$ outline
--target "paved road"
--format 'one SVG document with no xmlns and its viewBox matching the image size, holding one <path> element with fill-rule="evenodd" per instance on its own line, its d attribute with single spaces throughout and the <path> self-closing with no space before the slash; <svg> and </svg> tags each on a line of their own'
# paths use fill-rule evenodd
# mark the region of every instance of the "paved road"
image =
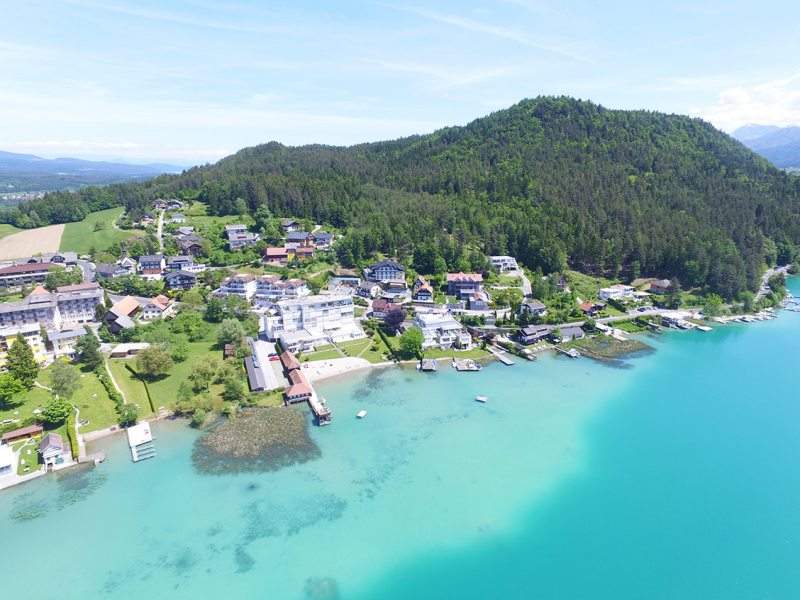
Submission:
<svg viewBox="0 0 800 600">
<path fill-rule="evenodd" d="M 783 273 L 785 276 L 788 272 L 789 266 L 784 266 L 771 268 L 766 271 L 762 277 L 761 284 L 755 298 L 756 302 L 767 295 L 771 290 L 768 284 L 769 278 L 778 273 Z"/>
<path fill-rule="evenodd" d="M 156 233 L 159 245 L 159 251 L 163 254 L 163 224 L 164 212 L 162 209 L 159 213 L 157 224 L 157 233 Z"/>
</svg>

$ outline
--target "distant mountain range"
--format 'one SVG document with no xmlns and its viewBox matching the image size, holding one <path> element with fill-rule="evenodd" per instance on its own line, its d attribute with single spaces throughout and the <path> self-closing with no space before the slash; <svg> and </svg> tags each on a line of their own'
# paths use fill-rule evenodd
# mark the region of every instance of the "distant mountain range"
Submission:
<svg viewBox="0 0 800 600">
<path fill-rule="evenodd" d="M 735 130 L 732 135 L 751 149 L 769 160 L 778 167 L 786 169 L 800 169 L 800 127 L 796 126 L 782 127 L 751 124 Z"/>
<path fill-rule="evenodd" d="M 142 165 L 66 158 L 45 159 L 34 155 L 13 153 L 0 151 L 0 193 L 11 193 L 75 189 L 89 185 L 99 185 L 147 179 L 165 173 L 180 173 L 183 169 L 179 166 L 155 163 Z"/>
</svg>

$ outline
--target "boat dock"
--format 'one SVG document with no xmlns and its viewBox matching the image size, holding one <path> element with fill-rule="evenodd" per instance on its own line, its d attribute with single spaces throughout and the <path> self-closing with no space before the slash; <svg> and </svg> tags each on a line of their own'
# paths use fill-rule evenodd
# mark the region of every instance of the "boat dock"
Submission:
<svg viewBox="0 0 800 600">
<path fill-rule="evenodd" d="M 581 356 L 580 352 L 573 348 L 567 350 L 558 346 L 554 346 L 555 350 L 560 353 L 565 355 L 571 358 L 580 358 Z"/>
<path fill-rule="evenodd" d="M 422 359 L 419 363 L 419 370 L 425 372 L 433 372 L 437 371 L 437 361 L 433 359 Z"/>
<path fill-rule="evenodd" d="M 330 424 L 332 420 L 332 412 L 327 406 L 324 399 L 317 396 L 315 391 L 308 399 L 308 405 L 311 411 L 314 415 L 319 425 L 322 426 Z"/>
<path fill-rule="evenodd" d="M 510 366 L 514 365 L 514 361 L 510 358 L 506 351 L 496 346 L 488 345 L 487 349 L 495 358 L 506 366 Z"/>
<path fill-rule="evenodd" d="M 133 461 L 136 462 L 155 457 L 156 453 L 153 443 L 153 439 L 149 423 L 145 421 L 130 427 L 127 430 L 128 441 Z"/>
<path fill-rule="evenodd" d="M 457 371 L 480 371 L 482 367 L 479 363 L 471 359 L 457 359 L 453 358 L 452 365 Z"/>
</svg>

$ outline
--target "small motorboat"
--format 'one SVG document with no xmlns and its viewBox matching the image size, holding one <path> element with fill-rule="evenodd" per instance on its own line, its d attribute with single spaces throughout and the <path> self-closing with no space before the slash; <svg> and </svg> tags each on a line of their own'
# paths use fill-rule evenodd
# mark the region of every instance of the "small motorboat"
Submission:
<svg viewBox="0 0 800 600">
<path fill-rule="evenodd" d="M 356 416 L 358 419 L 362 419 L 367 416 L 367 411 L 362 409 L 363 410 L 358 411 L 356 415 Z"/>
<path fill-rule="evenodd" d="M 476 401 L 481 403 L 485 403 L 488 401 L 488 397 L 484 395 L 477 395 L 475 398 Z"/>
</svg>

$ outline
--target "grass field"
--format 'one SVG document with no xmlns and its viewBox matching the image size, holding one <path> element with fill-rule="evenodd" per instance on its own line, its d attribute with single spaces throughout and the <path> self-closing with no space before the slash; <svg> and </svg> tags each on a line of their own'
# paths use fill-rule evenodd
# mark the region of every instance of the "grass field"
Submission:
<svg viewBox="0 0 800 600">
<path fill-rule="evenodd" d="M 174 364 L 166 376 L 153 382 L 147 382 L 156 410 L 162 407 L 170 408 L 174 406 L 178 397 L 178 390 L 182 382 L 187 380 L 195 365 L 210 358 L 222 359 L 222 353 L 209 342 L 195 342 L 189 344 L 189 355 L 185 361 Z M 135 359 L 109 359 L 109 365 L 116 381 L 122 390 L 127 402 L 132 402 L 139 406 L 139 416 L 149 416 L 151 412 L 143 384 L 125 367 L 126 362 L 135 368 Z M 211 385 L 211 391 L 212 401 L 221 408 L 222 404 L 221 394 L 222 390 L 222 385 Z"/>
<path fill-rule="evenodd" d="M 372 363 L 377 363 L 386 361 L 389 353 L 388 349 L 380 337 L 376 335 L 372 338 L 369 338 L 342 343 L 337 345 L 349 356 L 363 358 Z M 373 351 L 373 347 L 378 348 Z"/>
<path fill-rule="evenodd" d="M 0 224 L 0 238 L 2 238 L 17 232 L 22 231 L 10 224 Z"/>
<path fill-rule="evenodd" d="M 442 350 L 438 348 L 430 348 L 423 351 L 424 358 L 434 359 L 445 358 L 471 359 L 478 360 L 492 356 L 489 352 L 478 347 L 468 350 L 456 350 L 452 349 Z"/>
<path fill-rule="evenodd" d="M 600 288 L 607 287 L 618 282 L 602 277 L 595 277 L 574 271 L 568 271 L 566 275 L 570 288 L 584 301 L 597 299 Z"/>
<path fill-rule="evenodd" d="M 144 386 L 142 382 L 134 378 L 125 365 L 129 363 L 133 366 L 132 359 L 109 359 L 107 362 L 115 381 L 122 391 L 125 401 L 136 405 L 138 409 L 138 415 L 140 418 L 152 415 Z"/>
<path fill-rule="evenodd" d="M 333 345 L 321 346 L 313 352 L 307 354 L 303 354 L 300 358 L 301 362 L 306 362 L 320 360 L 328 360 L 343 357 L 342 353 Z"/>
<path fill-rule="evenodd" d="M 82 373 L 79 387 L 70 401 L 81 410 L 79 419 L 89 421 L 87 425 L 81 428 L 82 433 L 108 427 L 117 423 L 117 414 L 113 403 L 95 374 L 91 372 Z M 33 411 L 44 407 L 51 398 L 51 393 L 47 390 L 38 387 L 34 387 L 21 396 L 21 405 L 0 411 L 0 420 L 15 419 L 22 421 L 34 415 Z M 43 385 L 50 386 L 49 369 L 43 369 L 36 380 Z"/>
<path fill-rule="evenodd" d="M 116 229 L 113 224 L 122 214 L 125 208 L 119 207 L 91 213 L 82 221 L 66 224 L 62 235 L 59 250 L 64 251 L 73 251 L 84 255 L 96 251 L 103 251 L 109 248 L 113 243 L 128 239 L 141 233 Z"/>
</svg>

